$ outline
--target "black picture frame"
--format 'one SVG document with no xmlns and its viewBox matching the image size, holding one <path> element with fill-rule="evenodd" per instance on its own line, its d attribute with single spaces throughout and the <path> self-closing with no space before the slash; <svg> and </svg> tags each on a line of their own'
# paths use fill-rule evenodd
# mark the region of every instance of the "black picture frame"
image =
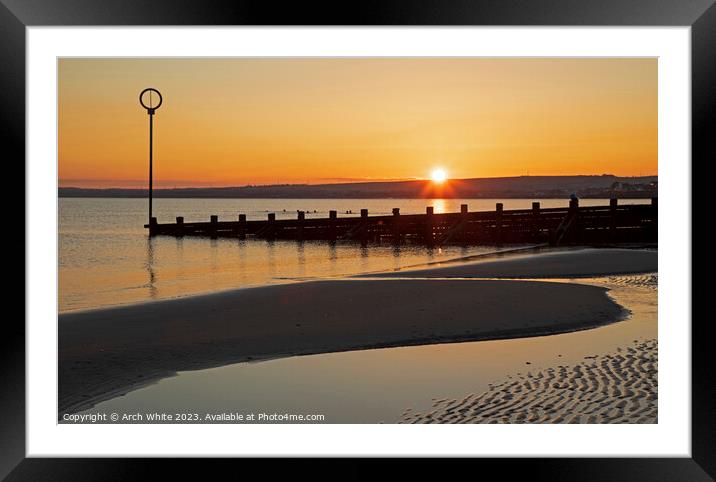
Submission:
<svg viewBox="0 0 716 482">
<path fill-rule="evenodd" d="M 0 63 L 2 67 L 0 97 L 4 165 L 19 170 L 25 155 L 25 32 L 31 26 L 238 25 L 429 25 L 456 26 L 500 25 L 531 26 L 691 26 L 692 108 L 692 167 L 716 158 L 712 136 L 716 106 L 716 8 L 713 0 L 423 0 L 384 0 L 329 4 L 285 1 L 280 6 L 267 1 L 223 0 L 213 1 L 189 0 L 0 0 Z M 508 464 L 511 477 L 524 471 L 525 477 L 554 480 L 713 480 L 716 475 L 716 403 L 715 380 L 710 368 L 709 316 L 692 323 L 692 458 L 536 459 L 487 459 L 453 461 L 456 471 L 464 464 L 478 464 L 486 470 L 498 465 Z M 187 476 L 199 474 L 206 478 L 198 460 L 122 459 L 25 459 L 25 322 L 21 317 L 6 315 L 4 319 L 0 365 L 0 476 L 12 480 L 122 480 L 145 477 L 152 471 L 176 470 Z M 367 478 L 377 474 L 372 461 L 335 460 L 323 461 L 322 474 L 341 474 L 341 478 Z M 307 460 L 290 460 L 284 470 L 297 476 L 306 472 Z M 266 462 L 241 460 L 241 473 L 248 474 L 259 468 L 266 471 Z M 422 461 L 413 461 L 412 466 L 424 475 L 430 474 Z M 7 175 L 6 182 L 16 184 L 24 170 Z M 229 466 L 231 460 L 217 460 L 216 464 Z M 15 237 L 20 230 L 15 227 L 12 233 Z M 669 320 L 673 322 L 688 322 L 692 320 Z M 691 202 L 695 211 L 699 204 Z"/>
</svg>

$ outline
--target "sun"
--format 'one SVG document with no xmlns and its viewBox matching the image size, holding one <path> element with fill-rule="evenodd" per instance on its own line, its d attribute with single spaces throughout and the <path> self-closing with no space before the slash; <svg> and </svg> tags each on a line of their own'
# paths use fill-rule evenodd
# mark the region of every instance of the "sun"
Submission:
<svg viewBox="0 0 716 482">
<path fill-rule="evenodd" d="M 447 180 L 447 173 L 444 169 L 440 168 L 435 168 L 431 173 L 431 180 L 436 183 L 442 183 Z"/>
</svg>

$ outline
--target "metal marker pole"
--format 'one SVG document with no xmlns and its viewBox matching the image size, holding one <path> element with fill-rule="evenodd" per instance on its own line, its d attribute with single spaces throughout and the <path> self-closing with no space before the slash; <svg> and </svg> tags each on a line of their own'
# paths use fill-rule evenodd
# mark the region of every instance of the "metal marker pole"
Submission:
<svg viewBox="0 0 716 482">
<path fill-rule="evenodd" d="M 149 194 L 148 198 L 149 204 L 149 224 L 151 224 L 152 218 L 152 210 L 153 188 L 153 108 L 149 112 Z"/>
<path fill-rule="evenodd" d="M 153 117 L 156 111 L 161 105 L 163 100 L 160 92 L 153 88 L 147 88 L 140 93 L 139 100 L 141 105 L 146 109 L 149 116 L 149 167 L 148 204 L 149 218 L 148 222 L 150 237 L 153 233 L 152 228 L 153 211 L 152 207 L 153 201 Z M 149 101 L 149 105 L 146 105 L 143 98 L 146 93 L 150 93 Z M 153 105 L 153 93 L 157 94 L 159 99 L 157 105 Z"/>
</svg>

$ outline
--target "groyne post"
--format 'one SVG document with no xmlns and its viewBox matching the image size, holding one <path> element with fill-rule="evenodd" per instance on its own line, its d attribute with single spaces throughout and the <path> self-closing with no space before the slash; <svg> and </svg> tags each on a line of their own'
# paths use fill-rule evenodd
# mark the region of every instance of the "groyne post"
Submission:
<svg viewBox="0 0 716 482">
<path fill-rule="evenodd" d="M 392 208 L 393 220 L 393 242 L 396 244 L 400 243 L 400 208 Z"/>
<path fill-rule="evenodd" d="M 210 226 L 209 231 L 211 239 L 212 238 L 216 238 L 217 236 L 218 219 L 218 215 L 211 215 L 210 218 Z"/>
<path fill-rule="evenodd" d="M 572 226 L 570 230 L 572 234 L 572 236 L 568 231 L 567 236 L 572 238 L 571 241 L 579 243 L 581 238 L 581 231 L 579 215 L 579 199 L 575 197 L 570 199 L 569 206 L 569 213 L 572 218 Z"/>
<path fill-rule="evenodd" d="M 305 215 L 305 211 L 298 211 L 297 215 L 298 223 L 297 232 L 298 236 L 298 240 L 301 241 L 304 239 L 304 227 Z"/>
<path fill-rule="evenodd" d="M 503 203 L 496 203 L 495 220 L 495 242 L 499 245 L 502 241 L 502 235 L 503 213 Z"/>
<path fill-rule="evenodd" d="M 368 239 L 368 209 L 361 209 L 360 215 L 361 219 L 360 233 L 360 237 L 362 244 L 366 244 Z"/>
<path fill-rule="evenodd" d="M 266 239 L 271 240 L 275 239 L 275 213 L 268 213 L 267 220 L 267 222 Z"/>
<path fill-rule="evenodd" d="M 182 216 L 177 216 L 176 219 L 176 232 L 177 236 L 181 236 L 180 237 L 184 235 L 184 217 Z"/>
<path fill-rule="evenodd" d="M 617 235 L 616 237 L 617 229 L 617 216 L 618 198 L 611 198 L 609 206 L 610 208 L 610 212 L 609 237 L 611 242 L 616 241 Z"/>
<path fill-rule="evenodd" d="M 245 239 L 246 237 L 246 223 L 247 221 L 246 214 L 239 214 L 237 230 L 237 234 L 240 240 L 241 239 Z"/>
<path fill-rule="evenodd" d="M 149 228 L 149 235 L 152 236 L 156 234 L 157 232 L 157 218 L 155 217 L 150 217 Z"/>
<path fill-rule="evenodd" d="M 432 246 L 434 243 L 434 221 L 433 217 L 434 213 L 434 207 L 429 205 L 426 209 L 425 235 L 425 241 L 427 245 Z"/>
<path fill-rule="evenodd" d="M 330 210 L 329 213 L 329 228 L 328 226 L 329 234 L 329 240 L 331 241 L 335 241 L 336 239 L 336 229 L 337 211 L 335 210 Z"/>
<path fill-rule="evenodd" d="M 468 217 L 468 204 L 460 204 L 460 220 L 455 234 L 460 242 L 466 242 L 467 238 Z"/>
<path fill-rule="evenodd" d="M 531 232 L 535 242 L 538 241 L 541 234 L 541 206 L 540 202 L 532 202 L 532 215 Z"/>
</svg>

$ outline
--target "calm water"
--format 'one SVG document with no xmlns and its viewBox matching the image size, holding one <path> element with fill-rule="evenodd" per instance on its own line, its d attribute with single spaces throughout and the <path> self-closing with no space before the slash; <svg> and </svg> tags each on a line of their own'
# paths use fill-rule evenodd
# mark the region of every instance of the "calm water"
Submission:
<svg viewBox="0 0 716 482">
<path fill-rule="evenodd" d="M 391 269 L 495 251 L 494 247 L 449 247 L 433 249 L 417 246 L 374 246 L 363 248 L 353 243 L 340 243 L 279 241 L 271 242 L 253 240 L 156 237 L 149 239 L 143 226 L 146 222 L 147 204 L 145 199 L 96 199 L 62 198 L 59 202 L 59 311 L 67 311 L 181 296 L 217 290 L 282 282 L 299 277 L 336 276 Z M 239 213 L 246 213 L 248 219 L 266 219 L 267 213 L 275 212 L 278 219 L 295 218 L 297 210 L 306 210 L 306 217 L 327 217 L 330 209 L 338 210 L 339 216 L 358 216 L 361 208 L 368 208 L 371 215 L 389 215 L 394 207 L 399 207 L 402 214 L 424 213 L 426 206 L 433 205 L 436 213 L 458 212 L 461 203 L 468 203 L 471 211 L 494 210 L 495 202 L 502 202 L 505 209 L 530 208 L 532 200 L 509 199 L 449 200 L 366 199 L 352 200 L 323 199 L 157 199 L 153 209 L 160 223 L 173 222 L 176 216 L 183 215 L 186 222 L 208 221 L 210 215 L 217 214 L 220 220 L 236 219 Z M 567 200 L 540 200 L 543 208 L 566 206 Z M 608 200 L 581 200 L 582 205 L 605 205 Z M 643 199 L 623 202 L 644 203 Z"/>
</svg>

